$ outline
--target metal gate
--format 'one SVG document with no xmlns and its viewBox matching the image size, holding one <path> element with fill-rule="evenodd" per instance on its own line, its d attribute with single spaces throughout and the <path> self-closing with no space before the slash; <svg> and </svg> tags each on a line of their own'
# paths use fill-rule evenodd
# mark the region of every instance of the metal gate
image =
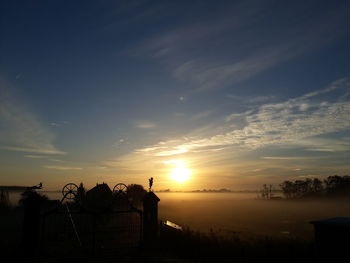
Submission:
<svg viewBox="0 0 350 263">
<path fill-rule="evenodd" d="M 74 257 L 93 255 L 100 255 L 113 254 L 139 247 L 142 241 L 142 228 L 143 212 L 128 203 L 118 209 L 114 208 L 103 211 L 93 211 L 83 206 L 80 202 L 75 201 L 65 202 L 64 201 L 75 199 L 76 195 L 74 191 L 69 191 L 63 195 L 65 197 L 52 208 L 44 212 L 41 217 L 41 228 L 40 243 L 41 251 L 45 256 Z M 125 200 L 126 196 L 120 193 L 114 196 L 115 199 L 121 199 Z M 70 193 L 75 195 L 71 198 L 67 198 Z"/>
</svg>

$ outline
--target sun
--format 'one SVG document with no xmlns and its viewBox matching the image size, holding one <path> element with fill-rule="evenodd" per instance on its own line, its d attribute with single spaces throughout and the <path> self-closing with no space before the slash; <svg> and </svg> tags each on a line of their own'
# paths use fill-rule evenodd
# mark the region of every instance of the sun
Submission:
<svg viewBox="0 0 350 263">
<path fill-rule="evenodd" d="M 187 181 L 189 179 L 191 172 L 190 170 L 184 167 L 179 167 L 172 169 L 170 176 L 171 179 L 177 182 L 181 182 L 180 183 Z"/>
<path fill-rule="evenodd" d="M 185 162 L 182 160 L 170 160 L 163 163 L 168 164 L 170 164 L 172 167 L 169 172 L 169 175 L 170 179 L 176 182 L 181 183 L 185 182 L 190 179 L 191 174 L 191 170 L 187 168 L 186 167 Z"/>
</svg>

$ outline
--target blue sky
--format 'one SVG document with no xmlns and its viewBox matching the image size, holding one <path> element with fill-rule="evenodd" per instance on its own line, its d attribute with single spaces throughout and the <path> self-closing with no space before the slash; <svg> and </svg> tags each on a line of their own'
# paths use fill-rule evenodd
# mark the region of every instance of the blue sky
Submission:
<svg viewBox="0 0 350 263">
<path fill-rule="evenodd" d="M 92 185 L 96 182 L 106 181 L 112 184 L 120 182 L 146 184 L 149 177 L 154 176 L 156 188 L 190 189 L 199 188 L 222 188 L 240 189 L 256 188 L 263 183 L 277 184 L 284 180 L 349 173 L 350 127 L 350 4 L 346 1 L 76 1 L 52 1 L 48 3 L 31 1 L 5 1 L 0 10 L 0 177 L 3 184 L 34 184 L 40 181 L 52 189 L 71 181 L 78 183 L 82 181 Z M 177 164 L 168 160 L 180 160 L 191 172 L 190 181 L 181 184 L 169 180 L 169 174 Z"/>
</svg>

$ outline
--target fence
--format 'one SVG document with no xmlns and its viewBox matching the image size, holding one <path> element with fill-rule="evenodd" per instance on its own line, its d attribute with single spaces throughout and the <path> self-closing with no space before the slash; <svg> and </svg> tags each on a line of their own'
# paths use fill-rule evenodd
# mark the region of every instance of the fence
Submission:
<svg viewBox="0 0 350 263">
<path fill-rule="evenodd" d="M 118 253 L 124 250 L 128 250 L 139 247 L 142 242 L 142 230 L 143 212 L 131 206 L 126 210 L 112 210 L 100 212 L 95 212 L 85 209 L 79 205 L 74 203 L 65 203 L 52 210 L 42 214 L 41 221 L 40 237 L 39 241 L 41 253 L 45 256 L 59 255 L 65 257 L 84 255 L 93 255 Z"/>
<path fill-rule="evenodd" d="M 32 190 L 26 193 L 27 197 L 23 203 L 24 212 L 21 243 L 22 258 L 27 259 L 50 259 L 74 258 L 96 256 L 112 256 L 118 254 L 134 252 L 134 249 L 143 245 L 147 246 L 152 244 L 157 237 L 158 229 L 158 206 L 159 198 L 151 191 L 145 194 L 143 201 L 143 210 L 137 209 L 130 203 L 122 184 L 117 184 L 112 192 L 106 184 L 101 184 L 92 189 L 85 195 L 79 195 L 76 185 L 71 183 L 63 186 L 63 200 L 47 200 Z"/>
</svg>

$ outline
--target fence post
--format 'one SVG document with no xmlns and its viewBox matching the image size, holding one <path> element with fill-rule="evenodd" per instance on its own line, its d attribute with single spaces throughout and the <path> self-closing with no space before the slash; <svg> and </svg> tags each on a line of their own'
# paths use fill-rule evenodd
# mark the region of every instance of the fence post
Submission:
<svg viewBox="0 0 350 263">
<path fill-rule="evenodd" d="M 40 224 L 40 213 L 42 201 L 43 201 L 38 193 L 31 191 L 26 192 L 27 198 L 23 201 L 24 211 L 23 223 L 22 234 L 21 247 L 23 252 L 22 256 L 26 259 L 34 259 L 37 254 L 38 244 L 39 244 Z"/>
<path fill-rule="evenodd" d="M 147 245 L 147 243 L 151 243 L 157 238 L 158 232 L 158 202 L 161 200 L 152 192 L 148 192 L 143 199 L 143 235 L 144 241 Z"/>
</svg>

